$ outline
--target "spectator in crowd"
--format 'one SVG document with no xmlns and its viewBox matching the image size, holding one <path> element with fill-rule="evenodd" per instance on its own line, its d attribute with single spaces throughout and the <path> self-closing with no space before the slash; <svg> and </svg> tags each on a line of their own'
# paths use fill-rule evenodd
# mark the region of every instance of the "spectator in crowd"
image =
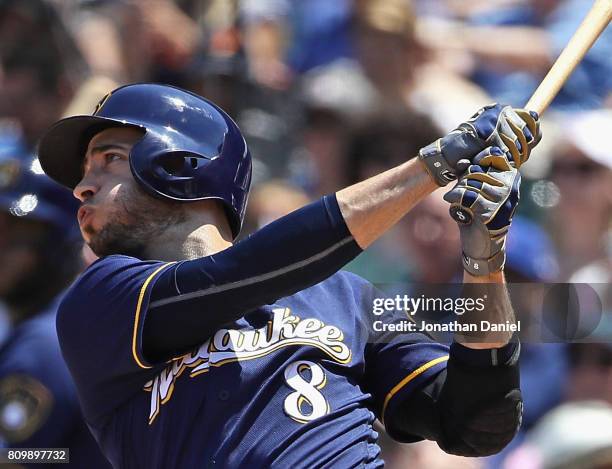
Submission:
<svg viewBox="0 0 612 469">
<path fill-rule="evenodd" d="M 612 149 L 607 138 L 608 133 L 612 127 L 612 110 L 600 110 L 568 114 L 563 117 L 564 135 L 558 141 L 558 145 L 553 152 L 555 156 L 551 170 L 552 181 L 558 186 L 561 201 L 551 213 L 551 232 L 558 247 L 561 272 L 561 279 L 581 282 L 602 283 L 609 282 L 612 277 L 611 259 L 612 255 L 611 241 L 612 217 Z"/>
<path fill-rule="evenodd" d="M 251 233 L 259 229 L 273 221 L 286 215 L 302 207 L 310 202 L 309 198 L 303 190 L 282 180 L 270 180 L 261 184 L 254 188 L 249 197 L 249 203 L 243 229 L 243 236 Z"/>
<path fill-rule="evenodd" d="M 286 88 L 296 75 L 302 74 L 314 68 L 326 65 L 340 59 L 349 58 L 353 56 L 350 28 L 353 0 L 337 0 L 332 2 L 325 0 L 313 0 L 306 2 L 299 0 L 240 0 L 240 9 L 245 31 L 245 49 L 249 59 L 252 76 L 260 85 L 276 88 Z"/>
<path fill-rule="evenodd" d="M 448 213 L 448 205 L 442 198 L 444 191 L 440 190 L 435 192 L 425 199 L 411 211 L 410 215 L 401 222 L 401 226 L 404 242 L 403 249 L 411 271 L 411 278 L 413 282 L 430 283 L 457 283 L 461 275 L 461 264 L 455 253 L 460 249 L 459 231 Z"/>
<path fill-rule="evenodd" d="M 357 0 L 355 7 L 353 33 L 357 59 L 380 94 L 380 102 L 384 108 L 391 107 L 409 108 L 429 115 L 440 129 L 446 131 L 470 114 L 473 108 L 491 100 L 480 87 L 467 80 L 444 62 L 440 60 L 437 54 L 424 43 L 416 33 L 417 19 L 411 0 Z"/>
<path fill-rule="evenodd" d="M 76 47 L 75 41 L 58 14 L 51 4 L 42 0 L 5 0 L 0 3 L 0 119 L 10 120 L 20 128 L 27 147 L 32 149 L 42 132 L 52 123 L 58 119 L 87 72 L 87 67 Z"/>
<path fill-rule="evenodd" d="M 599 337 L 603 342 L 575 343 L 569 346 L 569 357 L 570 371 L 565 389 L 567 400 L 574 401 L 600 400 L 612 405 L 612 344 L 604 342 L 605 337 Z"/>
<path fill-rule="evenodd" d="M 348 150 L 342 161 L 342 173 L 347 178 L 346 183 L 354 183 L 372 176 L 414 157 L 426 142 L 435 140 L 438 132 L 428 116 L 405 109 L 374 113 L 356 127 L 350 139 Z M 360 256 L 348 265 L 347 269 L 374 282 L 387 283 L 424 280 L 429 274 L 432 265 L 437 264 L 435 259 L 425 262 L 423 254 L 416 245 L 422 241 L 415 232 L 415 228 L 420 233 L 427 232 L 426 237 L 436 236 L 430 231 L 435 228 L 424 220 L 431 217 L 439 219 L 444 235 L 458 240 L 458 233 L 449 216 L 447 204 L 442 200 L 440 193 L 436 193 L 423 201 L 411 211 L 410 215 Z M 438 240 L 439 245 L 431 255 L 443 257 L 454 249 L 458 249 L 458 245 L 443 243 Z M 457 250 L 451 261 L 445 262 L 441 260 L 438 267 L 450 265 L 460 268 L 460 264 L 455 264 Z M 445 272 L 439 274 L 444 277 Z"/>
<path fill-rule="evenodd" d="M 126 80 L 130 82 L 139 81 L 160 81 L 173 83 L 179 85 L 184 73 L 202 45 L 201 32 L 193 18 L 191 18 L 171 0 L 136 0 L 117 7 L 113 5 L 113 11 L 119 11 L 117 22 L 119 30 Z"/>
<path fill-rule="evenodd" d="M 569 347 L 569 373 L 563 389 L 568 403 L 562 404 L 545 415 L 526 436 L 524 443 L 509 455 L 504 467 L 510 469 L 519 468 L 550 469 L 603 469 L 612 465 L 612 346 L 607 342 L 572 343 Z"/>
<path fill-rule="evenodd" d="M 464 21 L 445 20 L 425 21 L 420 31 L 425 42 L 435 49 L 468 54 L 474 61 L 472 78 L 496 100 L 514 105 L 524 105 L 589 10 L 593 2 L 581 0 L 532 0 L 509 2 L 487 2 L 489 7 L 466 17 Z M 594 109 L 603 105 L 612 90 L 612 64 L 609 58 L 612 54 L 612 30 L 607 29 L 577 68 L 553 103 L 553 107 L 567 110 Z M 460 9 L 473 10 L 472 6 L 461 5 Z"/>
<path fill-rule="evenodd" d="M 12 152 L 16 149 L 0 144 L 0 298 L 7 306 L 10 328 L 0 344 L 0 447 L 23 448 L 69 448 L 72 467 L 109 468 L 109 464 L 101 454 L 81 414 L 75 387 L 61 355 L 55 327 L 55 319 L 58 297 L 82 267 L 79 254 L 81 244 L 75 219 L 77 205 L 71 193 L 50 180 L 43 174 L 37 159 L 19 158 Z"/>
<path fill-rule="evenodd" d="M 372 114 L 376 94 L 368 81 L 351 61 L 337 61 L 330 65 L 314 69 L 305 74 L 300 84 L 299 96 L 303 112 L 303 119 L 298 131 L 300 138 L 299 143 L 292 153 L 289 168 L 291 180 L 305 189 L 314 197 L 333 192 L 349 182 L 347 178 L 358 164 L 350 153 L 354 132 L 359 133 L 357 126 L 374 124 L 378 121 Z"/>
</svg>

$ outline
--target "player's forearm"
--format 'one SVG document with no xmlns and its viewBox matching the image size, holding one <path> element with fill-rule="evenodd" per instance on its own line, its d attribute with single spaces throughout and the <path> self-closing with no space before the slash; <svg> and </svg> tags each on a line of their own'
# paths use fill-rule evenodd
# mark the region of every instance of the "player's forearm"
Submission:
<svg viewBox="0 0 612 469">
<path fill-rule="evenodd" d="M 474 276 L 464 271 L 463 281 L 466 286 L 466 290 L 470 295 L 485 298 L 485 309 L 483 313 L 487 315 L 481 319 L 489 321 L 494 324 L 515 324 L 515 316 L 508 293 L 504 276 L 503 271 L 499 271 L 483 276 Z M 508 343 L 512 335 L 511 331 L 496 332 L 486 340 L 480 340 L 476 337 L 463 334 L 455 334 L 454 340 L 471 349 L 490 349 L 503 347 Z M 466 317 L 464 319 L 472 323 L 478 323 L 481 318 L 472 318 Z"/>
<path fill-rule="evenodd" d="M 422 199 L 438 187 L 434 182 L 421 162 L 416 158 L 403 164 L 340 191 L 336 194 L 339 206 L 347 226 L 353 237 L 362 249 L 366 248 L 396 223 L 413 207 Z"/>
</svg>

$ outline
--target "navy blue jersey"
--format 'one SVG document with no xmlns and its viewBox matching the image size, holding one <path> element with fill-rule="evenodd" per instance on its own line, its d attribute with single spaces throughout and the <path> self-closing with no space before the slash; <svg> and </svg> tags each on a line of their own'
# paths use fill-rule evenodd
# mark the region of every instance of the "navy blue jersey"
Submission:
<svg viewBox="0 0 612 469">
<path fill-rule="evenodd" d="M 0 447 L 22 448 L 37 447 L 70 447 L 70 464 L 61 467 L 90 468 L 109 468 L 110 464 L 103 456 L 86 426 L 80 410 L 75 387 L 61 355 L 55 326 L 56 318 L 56 304 L 47 310 L 21 323 L 12 329 L 0 347 Z"/>
<path fill-rule="evenodd" d="M 152 286 L 169 264 L 113 255 L 95 262 L 71 287 L 60 307 L 58 326 L 62 351 L 77 385 L 85 415 L 104 452 L 116 467 L 134 468 L 203 467 L 310 467 L 314 465 L 343 467 L 383 465 L 372 424 L 435 375 L 444 369 L 449 349 L 419 334 L 402 334 L 385 341 L 373 334 L 371 324 L 372 299 L 378 293 L 369 283 L 349 273 L 339 273 L 314 286 L 254 310 L 221 329 L 189 353 L 162 363 L 148 363 L 142 352 L 142 332 Z M 214 310 L 201 313 L 215 315 Z"/>
</svg>

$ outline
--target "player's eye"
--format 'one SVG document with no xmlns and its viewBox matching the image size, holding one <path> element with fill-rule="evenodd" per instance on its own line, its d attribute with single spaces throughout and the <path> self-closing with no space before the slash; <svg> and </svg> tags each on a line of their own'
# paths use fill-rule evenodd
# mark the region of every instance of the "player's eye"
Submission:
<svg viewBox="0 0 612 469">
<path fill-rule="evenodd" d="M 124 159 L 123 155 L 116 153 L 110 152 L 105 154 L 105 160 L 107 164 Z"/>
</svg>

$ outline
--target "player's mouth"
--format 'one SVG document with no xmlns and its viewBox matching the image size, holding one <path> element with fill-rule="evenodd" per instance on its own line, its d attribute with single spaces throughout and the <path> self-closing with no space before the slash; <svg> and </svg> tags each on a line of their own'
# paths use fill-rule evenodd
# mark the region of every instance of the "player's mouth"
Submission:
<svg viewBox="0 0 612 469">
<path fill-rule="evenodd" d="M 87 206 L 81 206 L 78 211 L 77 214 L 77 218 L 79 226 L 82 227 L 86 226 L 90 221 L 93 214 L 93 210 L 91 207 Z"/>
</svg>

